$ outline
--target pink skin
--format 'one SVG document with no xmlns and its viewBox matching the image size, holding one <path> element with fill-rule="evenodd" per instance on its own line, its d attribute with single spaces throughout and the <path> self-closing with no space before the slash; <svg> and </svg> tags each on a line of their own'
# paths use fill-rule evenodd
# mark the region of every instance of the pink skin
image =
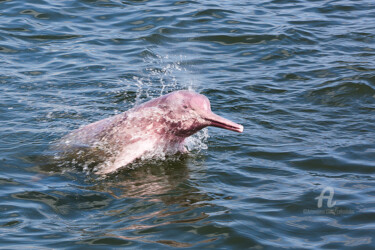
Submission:
<svg viewBox="0 0 375 250">
<path fill-rule="evenodd" d="M 208 126 L 213 126 L 237 132 L 243 132 L 243 126 L 221 117 L 215 114 L 211 111 L 209 100 L 203 95 L 190 91 L 182 90 L 171 93 L 149 101 L 133 108 L 121 114 L 87 125 L 76 130 L 64 137 L 61 141 L 64 151 L 80 146 L 100 148 L 110 155 L 110 159 L 99 167 L 97 173 L 101 174 L 105 174 L 113 172 L 137 159 L 154 155 L 158 153 L 171 154 L 178 152 L 176 151 L 186 152 L 184 145 L 184 140 L 200 130 Z"/>
</svg>

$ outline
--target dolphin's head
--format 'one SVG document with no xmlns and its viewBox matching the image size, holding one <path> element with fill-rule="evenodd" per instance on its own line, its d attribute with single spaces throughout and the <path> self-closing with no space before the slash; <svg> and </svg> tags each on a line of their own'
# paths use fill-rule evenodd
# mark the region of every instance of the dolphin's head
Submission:
<svg viewBox="0 0 375 250">
<path fill-rule="evenodd" d="M 226 119 L 215 114 L 211 110 L 210 101 L 203 95 L 187 90 L 171 92 L 167 97 L 165 101 L 171 112 L 170 119 L 171 117 L 173 121 L 171 130 L 177 135 L 187 137 L 208 126 L 213 126 L 237 132 L 243 132 L 243 126 Z"/>
</svg>

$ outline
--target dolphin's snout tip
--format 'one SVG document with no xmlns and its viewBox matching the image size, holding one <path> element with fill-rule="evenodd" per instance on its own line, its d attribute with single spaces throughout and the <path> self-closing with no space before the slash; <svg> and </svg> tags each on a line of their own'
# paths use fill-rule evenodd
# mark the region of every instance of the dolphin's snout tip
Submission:
<svg viewBox="0 0 375 250">
<path fill-rule="evenodd" d="M 210 122 L 210 126 L 218 127 L 236 132 L 242 133 L 244 128 L 243 127 L 242 125 L 235 123 L 229 120 L 219 116 L 213 113 L 212 113 L 205 119 L 208 120 Z"/>
<path fill-rule="evenodd" d="M 225 128 L 231 130 L 235 132 L 242 133 L 244 129 L 243 125 L 238 124 L 234 123 L 232 127 L 233 128 Z"/>
<path fill-rule="evenodd" d="M 238 128 L 238 132 L 241 133 L 242 133 L 244 129 L 243 125 L 239 125 Z"/>
</svg>

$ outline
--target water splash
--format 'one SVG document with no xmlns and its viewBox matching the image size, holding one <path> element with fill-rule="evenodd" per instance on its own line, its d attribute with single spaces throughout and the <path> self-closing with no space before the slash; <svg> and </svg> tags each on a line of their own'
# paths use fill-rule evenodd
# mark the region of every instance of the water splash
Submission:
<svg viewBox="0 0 375 250">
<path fill-rule="evenodd" d="M 149 50 L 147 54 L 143 59 L 144 66 L 141 75 L 134 75 L 130 78 L 122 80 L 120 83 L 124 88 L 125 92 L 132 91 L 136 92 L 135 100 L 133 105 L 137 105 L 149 99 L 156 98 L 170 92 L 183 89 L 196 90 L 197 88 L 197 81 L 194 80 L 194 73 L 184 66 L 184 61 L 186 61 L 186 56 L 169 56 L 171 55 L 161 56 Z"/>
<path fill-rule="evenodd" d="M 191 152 L 196 152 L 198 153 L 202 151 L 203 150 L 208 150 L 207 141 L 209 137 L 208 130 L 209 129 L 205 128 L 203 129 L 192 136 L 188 137 L 185 141 L 185 145 L 188 151 Z"/>
<path fill-rule="evenodd" d="M 133 76 L 131 80 L 125 80 L 123 83 L 126 89 L 136 86 L 136 95 L 134 103 L 132 103 L 133 106 L 138 105 L 143 102 L 150 99 L 159 97 L 170 92 L 178 90 L 185 89 L 198 92 L 198 83 L 195 79 L 195 74 L 186 67 L 184 63 L 187 59 L 187 56 L 180 55 L 176 56 L 172 55 L 167 55 L 163 56 L 149 50 L 143 60 L 145 67 L 143 71 L 143 76 Z M 186 147 L 189 152 L 200 152 L 207 149 L 207 139 L 209 138 L 208 129 L 205 129 L 186 139 Z M 165 155 L 160 154 L 160 159 L 165 159 Z"/>
</svg>

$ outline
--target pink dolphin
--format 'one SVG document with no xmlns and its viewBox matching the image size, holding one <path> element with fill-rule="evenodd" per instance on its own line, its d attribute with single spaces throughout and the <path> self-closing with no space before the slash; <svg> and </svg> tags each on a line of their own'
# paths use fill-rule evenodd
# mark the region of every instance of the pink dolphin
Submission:
<svg viewBox="0 0 375 250">
<path fill-rule="evenodd" d="M 74 131 L 62 138 L 61 143 L 65 151 L 75 148 L 78 145 L 103 150 L 108 159 L 96 169 L 98 174 L 107 174 L 115 171 L 139 158 L 146 158 L 158 154 L 158 155 L 173 154 L 179 152 L 186 152 L 184 145 L 184 140 L 200 130 L 208 126 L 213 126 L 237 132 L 243 132 L 243 126 L 221 117 L 212 112 L 208 98 L 203 95 L 190 91 L 184 90 L 176 91 L 144 103 L 118 115 L 89 124 Z"/>
</svg>

